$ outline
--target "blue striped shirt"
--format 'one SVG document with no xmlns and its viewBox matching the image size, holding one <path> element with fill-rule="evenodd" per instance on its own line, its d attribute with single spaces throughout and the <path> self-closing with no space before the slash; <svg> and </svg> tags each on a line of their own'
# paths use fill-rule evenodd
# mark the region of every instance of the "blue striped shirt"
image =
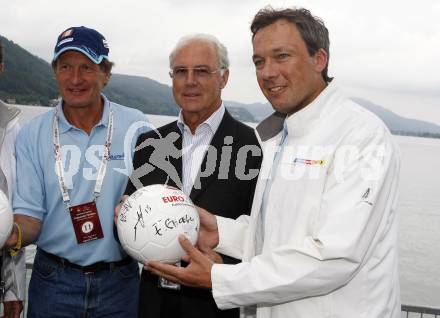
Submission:
<svg viewBox="0 0 440 318">
<path fill-rule="evenodd" d="M 182 147 L 182 176 L 183 192 L 189 196 L 193 187 L 195 181 L 200 169 L 203 159 L 212 139 L 222 120 L 225 112 L 225 107 L 223 102 L 220 107 L 206 120 L 197 127 L 193 136 L 190 129 L 184 122 L 182 112 L 180 112 L 177 124 L 181 131 L 183 136 Z"/>
</svg>

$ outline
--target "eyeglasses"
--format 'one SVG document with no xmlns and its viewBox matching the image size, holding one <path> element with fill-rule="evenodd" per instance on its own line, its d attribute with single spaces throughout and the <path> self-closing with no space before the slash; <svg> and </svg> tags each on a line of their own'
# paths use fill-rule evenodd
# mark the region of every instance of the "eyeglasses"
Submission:
<svg viewBox="0 0 440 318">
<path fill-rule="evenodd" d="M 194 68 L 188 67 L 178 67 L 169 71 L 169 74 L 171 78 L 179 80 L 187 77 L 190 71 L 194 71 L 193 72 L 194 77 L 199 78 L 207 78 L 213 74 L 223 71 L 225 68 L 223 67 L 219 69 L 211 71 L 209 68 L 205 67 L 192 67 Z"/>
</svg>

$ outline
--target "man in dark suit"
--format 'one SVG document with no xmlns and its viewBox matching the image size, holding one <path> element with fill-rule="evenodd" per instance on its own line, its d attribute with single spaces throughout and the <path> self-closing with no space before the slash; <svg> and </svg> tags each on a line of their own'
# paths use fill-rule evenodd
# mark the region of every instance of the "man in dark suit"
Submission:
<svg viewBox="0 0 440 318">
<path fill-rule="evenodd" d="M 244 213 L 250 213 L 256 181 L 262 158 L 261 149 L 253 129 L 235 120 L 226 109 L 221 99 L 221 92 L 227 83 L 229 72 L 229 63 L 226 49 L 215 37 L 208 35 L 195 35 L 181 39 L 170 55 L 170 63 L 174 97 L 181 110 L 178 120 L 140 136 L 133 160 L 134 170 L 126 190 L 128 196 L 138 188 L 152 184 L 167 184 L 182 189 L 192 200 L 198 206 L 226 217 L 235 218 Z M 239 318 L 239 309 L 220 311 L 215 304 L 210 291 L 182 286 L 168 282 L 155 276 L 144 270 L 141 279 L 139 317 L 158 318 L 212 318 L 216 317 Z M 216 262 L 237 263 L 238 260 L 218 254 L 212 255 Z"/>
</svg>

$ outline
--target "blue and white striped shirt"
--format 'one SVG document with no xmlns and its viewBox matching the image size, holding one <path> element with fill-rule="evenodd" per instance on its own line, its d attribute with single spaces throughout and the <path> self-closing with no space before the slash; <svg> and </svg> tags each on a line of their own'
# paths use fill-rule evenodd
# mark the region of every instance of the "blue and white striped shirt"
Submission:
<svg viewBox="0 0 440 318">
<path fill-rule="evenodd" d="M 197 127 L 193 136 L 190 129 L 184 122 L 182 112 L 180 112 L 177 124 L 183 135 L 182 148 L 182 178 L 183 192 L 189 196 L 201 166 L 203 159 L 212 139 L 222 120 L 225 112 L 225 107 L 223 102 L 220 107 L 206 120 Z"/>
</svg>

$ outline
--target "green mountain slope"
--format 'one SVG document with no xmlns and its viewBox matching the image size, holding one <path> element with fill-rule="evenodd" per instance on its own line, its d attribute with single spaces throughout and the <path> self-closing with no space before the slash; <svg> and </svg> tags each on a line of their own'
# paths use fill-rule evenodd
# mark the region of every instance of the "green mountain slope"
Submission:
<svg viewBox="0 0 440 318">
<path fill-rule="evenodd" d="M 58 94 L 57 85 L 54 79 L 51 67 L 49 63 L 28 52 L 16 44 L 0 35 L 0 39 L 5 47 L 5 72 L 0 78 L 0 100 L 14 99 L 17 104 L 30 105 L 49 105 L 50 100 L 57 98 Z M 170 87 L 148 78 L 144 77 L 114 74 L 104 92 L 111 100 L 120 104 L 139 109 L 147 114 L 168 115 L 178 115 L 178 108 L 174 101 Z M 428 122 L 401 117 L 380 106 L 363 99 L 353 98 L 360 104 L 380 117 L 394 134 L 421 136 L 440 138 L 440 126 Z M 273 112 L 271 105 L 264 103 L 245 104 L 232 101 L 224 102 L 233 116 L 239 120 L 246 122 L 258 122 Z"/>
<path fill-rule="evenodd" d="M 175 103 L 169 86 L 157 82 L 148 78 L 143 77 L 113 74 L 108 86 L 104 90 L 104 92 L 109 99 L 120 104 L 136 108 L 146 113 L 166 115 L 178 115 L 178 107 Z"/>
<path fill-rule="evenodd" d="M 13 99 L 17 104 L 30 105 L 41 105 L 46 106 L 50 104 L 50 100 L 57 98 L 58 94 L 57 84 L 53 77 L 52 69 L 49 63 L 33 55 L 13 42 L 1 36 L 0 38 L 5 48 L 5 72 L 0 78 L 0 98 L 4 100 Z M 126 106 L 137 108 L 144 112 L 153 114 L 174 115 L 178 114 L 178 108 L 173 99 L 170 87 L 159 83 L 150 79 L 142 77 L 113 74 L 108 86 L 105 88 L 104 92 L 111 100 Z"/>
<path fill-rule="evenodd" d="M 45 61 L 31 54 L 16 44 L 1 36 L 0 38 L 5 48 L 5 72 L 0 78 L 0 99 L 15 99 L 18 104 L 48 105 L 50 99 L 57 98 L 57 86 L 52 73 L 50 65 Z"/>
<path fill-rule="evenodd" d="M 0 37 L 5 48 L 5 59 L 6 71 L 0 78 L 0 98 L 4 100 L 15 100 L 15 103 L 26 105 L 49 105 L 51 100 L 56 99 L 58 95 L 56 80 L 54 80 L 51 67 L 49 63 L 31 54 L 13 42 L 1 36 Z M 152 114 L 169 115 L 177 115 L 179 110 L 174 101 L 170 87 L 148 78 L 144 77 L 117 74 L 113 74 L 108 86 L 104 89 L 104 93 L 113 101 L 126 106 L 136 108 L 146 113 Z M 243 107 L 237 107 L 235 104 L 229 108 L 233 116 L 240 120 L 251 122 L 255 120 L 252 114 Z"/>
</svg>

